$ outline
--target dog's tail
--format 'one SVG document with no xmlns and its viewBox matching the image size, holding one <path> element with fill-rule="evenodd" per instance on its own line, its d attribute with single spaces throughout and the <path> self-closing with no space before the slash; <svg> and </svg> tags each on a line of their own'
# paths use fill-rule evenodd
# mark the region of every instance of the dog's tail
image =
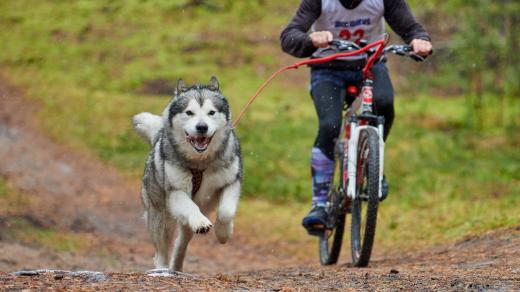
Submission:
<svg viewBox="0 0 520 292">
<path fill-rule="evenodd" d="M 163 126 L 163 120 L 161 116 L 155 115 L 147 112 L 143 112 L 136 115 L 132 118 L 134 128 L 137 133 L 144 139 L 152 145 L 154 138 Z"/>
</svg>

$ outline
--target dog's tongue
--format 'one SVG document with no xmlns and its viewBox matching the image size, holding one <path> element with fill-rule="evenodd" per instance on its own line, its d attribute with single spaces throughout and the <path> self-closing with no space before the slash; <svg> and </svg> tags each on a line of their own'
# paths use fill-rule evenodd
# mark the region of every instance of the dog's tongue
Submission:
<svg viewBox="0 0 520 292">
<path fill-rule="evenodd" d="M 202 145 L 206 144 L 206 141 L 209 139 L 206 137 L 197 137 L 195 140 L 197 144 Z"/>
<path fill-rule="evenodd" d="M 209 144 L 210 138 L 206 137 L 197 137 L 195 138 L 194 139 L 194 144 L 195 144 L 200 148 L 204 148 Z"/>
<path fill-rule="evenodd" d="M 187 134 L 187 139 L 192 145 L 192 146 L 196 148 L 196 150 L 200 152 L 206 150 L 206 149 L 208 145 L 211 141 L 212 137 L 196 136 L 191 136 Z"/>
</svg>

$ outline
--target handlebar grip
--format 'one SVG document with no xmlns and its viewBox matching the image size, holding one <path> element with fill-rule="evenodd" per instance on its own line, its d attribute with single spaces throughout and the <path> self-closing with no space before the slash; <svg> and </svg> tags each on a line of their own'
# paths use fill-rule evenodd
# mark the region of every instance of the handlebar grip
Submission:
<svg viewBox="0 0 520 292">
<path fill-rule="evenodd" d="M 421 62 L 425 61 L 426 58 L 418 55 L 412 54 L 408 55 L 410 56 L 410 58 L 417 62 Z"/>
<path fill-rule="evenodd" d="M 409 55 L 413 60 L 417 62 L 421 62 L 425 61 L 427 57 L 432 55 L 433 54 L 433 50 L 430 50 L 430 51 L 427 56 L 420 56 L 412 53 Z"/>
<path fill-rule="evenodd" d="M 413 47 L 410 45 L 406 45 L 407 49 L 409 49 L 408 53 L 409 52 L 410 53 L 409 55 L 413 60 L 417 62 L 421 62 L 425 61 L 427 57 L 432 55 L 433 53 L 433 49 L 429 51 L 427 55 L 425 56 L 420 56 L 416 54 L 413 53 Z"/>
</svg>

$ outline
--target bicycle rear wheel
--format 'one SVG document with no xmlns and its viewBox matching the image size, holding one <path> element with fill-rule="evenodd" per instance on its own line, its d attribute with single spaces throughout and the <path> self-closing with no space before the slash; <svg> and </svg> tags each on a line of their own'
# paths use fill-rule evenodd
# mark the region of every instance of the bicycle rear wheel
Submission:
<svg viewBox="0 0 520 292">
<path fill-rule="evenodd" d="M 323 265 L 331 265 L 337 263 L 340 253 L 342 244 L 345 225 L 345 220 L 346 212 L 344 204 L 345 195 L 343 191 L 344 187 L 343 175 L 344 169 L 343 165 L 344 157 L 342 144 L 340 143 L 336 149 L 334 175 L 330 187 L 327 204 L 328 223 L 325 230 L 320 236 L 319 248 L 320 256 L 320 263 Z"/>
<path fill-rule="evenodd" d="M 358 153 L 357 162 L 356 187 L 357 190 L 356 199 L 352 201 L 351 208 L 352 215 L 351 232 L 351 248 L 353 265 L 357 267 L 364 267 L 368 265 L 370 258 L 373 245 L 376 227 L 379 198 L 379 138 L 375 129 L 368 128 L 360 132 L 357 148 Z"/>
<path fill-rule="evenodd" d="M 342 243 L 344 231 L 346 214 L 342 214 L 336 219 L 336 223 L 334 227 L 329 229 L 325 230 L 323 235 L 320 236 L 320 263 L 323 265 L 332 265 L 337 263 L 340 254 Z"/>
</svg>

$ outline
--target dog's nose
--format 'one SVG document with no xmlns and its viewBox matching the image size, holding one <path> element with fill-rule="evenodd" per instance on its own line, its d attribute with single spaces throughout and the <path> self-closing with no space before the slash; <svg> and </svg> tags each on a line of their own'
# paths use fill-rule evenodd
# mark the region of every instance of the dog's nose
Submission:
<svg viewBox="0 0 520 292">
<path fill-rule="evenodd" d="M 208 125 L 205 123 L 199 123 L 196 125 L 196 129 L 199 134 L 205 134 L 208 130 Z"/>
</svg>

